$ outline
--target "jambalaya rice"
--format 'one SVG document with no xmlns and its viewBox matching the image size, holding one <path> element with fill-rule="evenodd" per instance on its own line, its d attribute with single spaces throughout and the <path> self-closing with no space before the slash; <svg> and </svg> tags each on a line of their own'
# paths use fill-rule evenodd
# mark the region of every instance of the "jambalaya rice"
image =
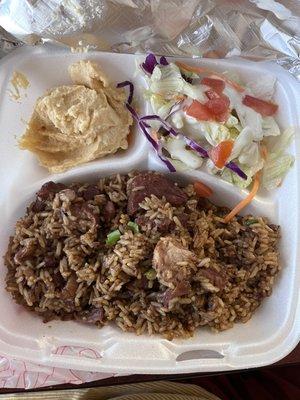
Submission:
<svg viewBox="0 0 300 400">
<path fill-rule="evenodd" d="M 143 334 L 161 334 L 170 339 L 177 337 L 190 337 L 200 326 L 208 326 L 216 332 L 231 328 L 235 322 L 247 322 L 265 297 L 271 294 L 275 278 L 280 268 L 277 247 L 279 236 L 279 227 L 268 222 L 266 218 L 249 216 L 234 218 L 230 223 L 224 224 L 223 217 L 229 210 L 214 205 L 203 199 L 198 198 L 191 184 L 181 189 L 159 174 L 147 173 L 102 178 L 95 184 L 73 184 L 68 186 L 51 182 L 44 185 L 28 208 L 24 217 L 17 222 L 14 236 L 10 240 L 5 259 L 7 269 L 7 291 L 11 293 L 15 301 L 43 317 L 45 322 L 55 319 L 76 320 L 101 326 L 113 320 L 122 330 Z M 109 232 L 116 232 L 117 242 L 106 244 Z M 150 191 L 145 184 L 149 176 L 155 181 Z"/>
</svg>

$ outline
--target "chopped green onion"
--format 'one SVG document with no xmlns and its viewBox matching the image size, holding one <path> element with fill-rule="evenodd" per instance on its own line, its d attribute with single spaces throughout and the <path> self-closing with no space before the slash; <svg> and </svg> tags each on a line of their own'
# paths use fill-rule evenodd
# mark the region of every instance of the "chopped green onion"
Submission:
<svg viewBox="0 0 300 400">
<path fill-rule="evenodd" d="M 156 272 L 155 270 L 151 268 L 152 269 L 150 269 L 146 272 L 145 273 L 146 278 L 149 280 L 154 280 L 156 277 Z"/>
<path fill-rule="evenodd" d="M 246 226 L 249 226 L 253 224 L 258 223 L 258 220 L 254 219 L 250 219 L 249 221 L 248 219 L 245 223 Z"/>
<path fill-rule="evenodd" d="M 131 230 L 135 233 L 139 233 L 139 227 L 137 223 L 130 221 L 127 225 L 130 230 Z"/>
<path fill-rule="evenodd" d="M 119 230 L 115 230 L 111 232 L 107 235 L 106 244 L 109 245 L 113 245 L 119 241 L 121 234 Z"/>
</svg>

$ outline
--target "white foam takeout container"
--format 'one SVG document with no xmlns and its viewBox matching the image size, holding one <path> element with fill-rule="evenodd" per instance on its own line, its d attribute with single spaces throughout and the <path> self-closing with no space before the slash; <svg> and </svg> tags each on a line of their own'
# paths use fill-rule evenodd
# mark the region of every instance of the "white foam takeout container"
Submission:
<svg viewBox="0 0 300 400">
<path fill-rule="evenodd" d="M 61 52 L 48 52 L 41 48 L 18 50 L 4 59 L 0 67 L 0 180 L 1 184 L 0 199 L 1 234 L 0 241 L 1 262 L 0 277 L 0 355 L 70 369 L 109 372 L 119 374 L 143 373 L 164 374 L 217 371 L 263 366 L 275 362 L 289 353 L 298 343 L 300 334 L 299 303 L 300 272 L 299 263 L 299 213 L 300 139 L 298 131 L 289 151 L 296 156 L 295 166 L 289 173 L 281 187 L 269 194 L 264 192 L 260 193 L 248 208 L 247 212 L 269 217 L 272 222 L 281 225 L 282 238 L 280 244 L 281 261 L 283 268 L 276 281 L 272 296 L 266 299 L 249 322 L 236 324 L 232 329 L 216 334 L 205 328 L 199 329 L 192 339 L 170 341 L 158 336 L 138 336 L 123 332 L 112 324 L 99 330 L 94 326 L 70 321 L 66 322 L 56 321 L 44 324 L 41 319 L 15 303 L 5 289 L 5 278 L 6 270 L 2 258 L 17 219 L 23 215 L 26 206 L 43 183 L 49 180 L 66 182 L 91 180 L 118 172 L 125 173 L 134 169 L 165 169 L 157 160 L 141 133 L 135 130 L 133 143 L 127 151 L 77 167 L 59 175 L 50 175 L 44 168 L 40 167 L 32 154 L 18 149 L 16 137 L 21 135 L 30 116 L 36 99 L 50 87 L 71 82 L 67 73 L 67 66 L 78 59 L 87 58 L 98 61 L 113 81 L 118 82 L 129 79 L 135 83 L 135 98 L 139 100 L 141 114 L 148 112 L 142 97 L 142 89 L 145 85 L 144 79 L 135 73 L 137 56 L 131 55 L 96 53 L 76 54 Z M 271 73 L 277 76 L 275 101 L 279 104 L 278 122 L 283 127 L 300 125 L 300 111 L 299 84 L 281 68 L 271 63 L 254 63 L 238 60 L 188 60 L 193 65 L 200 63 L 216 70 L 232 70 L 238 72 L 244 81 L 255 78 L 259 79 L 262 74 Z M 183 173 L 180 178 L 202 180 L 214 190 L 214 202 L 231 207 L 244 196 L 245 192 L 203 171 Z M 30 81 L 30 86 L 26 91 L 27 95 L 19 104 L 9 97 L 10 80 L 15 70 L 23 72 Z M 70 346 L 80 352 L 63 352 Z"/>
</svg>

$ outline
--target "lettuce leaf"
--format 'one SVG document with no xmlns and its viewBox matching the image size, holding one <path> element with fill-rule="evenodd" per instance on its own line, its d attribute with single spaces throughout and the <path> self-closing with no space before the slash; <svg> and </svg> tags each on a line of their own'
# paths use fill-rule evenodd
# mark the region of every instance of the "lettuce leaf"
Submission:
<svg viewBox="0 0 300 400">
<path fill-rule="evenodd" d="M 271 190 L 275 188 L 281 184 L 285 176 L 288 171 L 293 165 L 294 161 L 294 157 L 288 154 L 283 154 L 278 157 L 270 160 L 266 162 L 265 166 L 263 171 L 262 184 L 267 190 Z"/>
<path fill-rule="evenodd" d="M 271 190 L 280 185 L 288 171 L 293 165 L 294 161 L 294 157 L 292 155 L 286 154 L 286 150 L 290 144 L 294 136 L 294 129 L 290 128 L 285 130 L 279 138 L 270 137 L 266 139 L 266 143 L 268 151 L 268 157 L 266 161 L 264 169 L 263 168 L 262 184 L 267 190 Z"/>
<path fill-rule="evenodd" d="M 262 125 L 262 116 L 258 113 L 249 107 L 245 106 L 242 102 L 243 96 L 232 88 L 227 85 L 224 90 L 224 94 L 227 95 L 230 101 L 230 105 L 231 109 L 235 109 L 242 127 L 243 128 L 247 127 L 251 129 L 253 133 L 253 139 L 258 141 L 263 138 Z"/>
<path fill-rule="evenodd" d="M 177 101 L 174 99 L 168 100 L 164 99 L 161 95 L 156 94 L 152 94 L 151 96 L 150 94 L 150 103 L 155 114 L 159 115 L 162 119 L 166 119 L 169 114 L 171 109 Z"/>
<path fill-rule="evenodd" d="M 270 116 L 262 118 L 262 127 L 263 135 L 264 137 L 271 136 L 279 136 L 281 132 L 280 133 L 280 129 L 274 118 Z"/>
<path fill-rule="evenodd" d="M 273 98 L 274 94 L 276 79 L 276 77 L 272 75 L 266 74 L 260 74 L 258 79 L 256 78 L 247 82 L 247 88 L 251 94 L 252 93 L 255 97 L 265 100 L 270 100 Z"/>
<path fill-rule="evenodd" d="M 269 160 L 277 157 L 283 154 L 291 143 L 294 137 L 295 132 L 294 128 L 289 128 L 285 130 L 284 130 L 282 134 L 278 137 L 267 137 L 264 141 L 267 147 L 269 156 L 268 155 Z"/>
<path fill-rule="evenodd" d="M 246 151 L 253 142 L 254 136 L 252 131 L 249 127 L 245 127 L 240 133 L 236 139 L 230 156 L 229 161 L 230 161 L 237 158 L 241 155 L 241 153 Z"/>
<path fill-rule="evenodd" d="M 257 142 L 253 142 L 249 144 L 239 156 L 238 159 L 240 163 L 245 165 L 249 167 L 252 167 L 256 165 L 262 161 L 262 158 L 259 145 Z"/>
</svg>

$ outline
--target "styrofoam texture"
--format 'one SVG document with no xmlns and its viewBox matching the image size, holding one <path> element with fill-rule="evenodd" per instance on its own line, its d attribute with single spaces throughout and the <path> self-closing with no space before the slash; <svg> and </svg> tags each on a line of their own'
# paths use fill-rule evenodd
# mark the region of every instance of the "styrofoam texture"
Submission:
<svg viewBox="0 0 300 400">
<path fill-rule="evenodd" d="M 268 216 L 273 222 L 281 224 L 282 234 L 280 249 L 283 269 L 276 281 L 272 296 L 266 299 L 247 324 L 237 324 L 230 330 L 216 334 L 205 328 L 199 329 L 192 339 L 168 341 L 158 336 L 138 336 L 123 332 L 112 324 L 101 329 L 72 321 L 53 321 L 44 325 L 40 318 L 15 304 L 6 291 L 4 282 L 6 270 L 1 259 L 0 282 L 0 303 L 2 314 L 0 325 L 0 353 L 7 356 L 64 368 L 119 373 L 177 373 L 218 371 L 262 366 L 275 362 L 290 352 L 298 344 L 300 334 L 299 313 L 299 222 L 299 134 L 289 151 L 296 156 L 295 166 L 289 173 L 281 187 L 271 193 L 261 192 L 248 208 L 247 212 Z M 41 185 L 48 180 L 67 182 L 91 180 L 118 172 L 125 173 L 133 169 L 164 169 L 151 150 L 140 132 L 134 129 L 134 140 L 127 151 L 77 167 L 62 174 L 52 175 L 40 167 L 32 154 L 18 149 L 15 135 L 20 136 L 30 116 L 35 100 L 50 87 L 69 82 L 66 66 L 79 59 L 86 58 L 98 61 L 114 82 L 130 79 L 135 83 L 135 92 L 141 114 L 148 112 L 140 93 L 146 82 L 136 74 L 136 59 L 141 56 L 104 53 L 72 54 L 58 51 L 48 52 L 41 48 L 21 49 L 5 59 L 0 68 L 0 176 L 1 182 L 0 203 L 1 221 L 0 252 L 4 254 L 16 220 L 24 213 L 25 207 Z M 238 72 L 244 81 L 270 72 L 277 76 L 276 94 L 275 99 L 279 106 L 278 122 L 283 127 L 300 125 L 299 85 L 286 72 L 270 63 L 255 63 L 239 60 L 189 60 L 189 63 L 205 65 L 218 70 L 233 70 Z M 231 207 L 244 196 L 245 192 L 201 170 L 172 175 L 173 179 L 189 181 L 199 179 L 209 184 L 214 191 L 213 200 L 218 204 Z M 30 84 L 26 97 L 18 104 L 8 96 L 9 81 L 14 70 L 19 70 L 29 78 Z M 99 358 L 69 356 L 57 350 L 64 346 L 92 349 Z"/>
</svg>

